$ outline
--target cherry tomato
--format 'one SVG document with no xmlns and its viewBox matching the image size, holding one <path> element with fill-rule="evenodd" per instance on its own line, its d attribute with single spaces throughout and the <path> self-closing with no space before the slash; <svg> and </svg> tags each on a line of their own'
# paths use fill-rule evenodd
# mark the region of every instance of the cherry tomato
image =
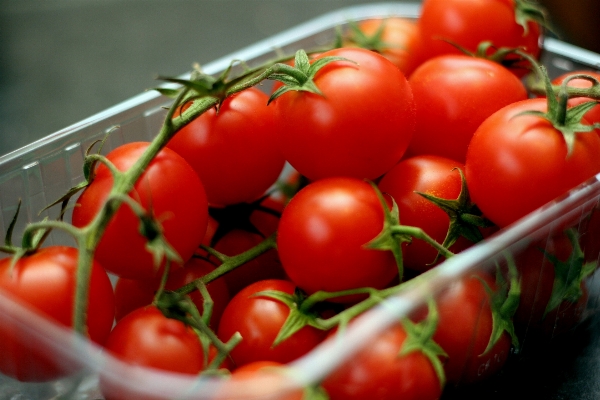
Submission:
<svg viewBox="0 0 600 400">
<path fill-rule="evenodd" d="M 381 289 L 391 282 L 398 272 L 392 252 L 367 248 L 367 243 L 374 239 L 383 229 L 384 209 L 374 189 L 366 182 L 357 178 L 338 177 L 325 179 L 308 184 L 293 197 L 284 209 L 281 217 L 277 239 L 277 245 L 281 262 L 286 273 L 293 282 L 309 294 L 322 290 L 332 292 L 353 289 L 366 286 Z"/>
<path fill-rule="evenodd" d="M 0 287 L 2 291 L 51 321 L 65 327 L 72 327 L 78 256 L 78 250 L 72 247 L 58 246 L 49 246 L 24 256 L 11 267 L 11 257 L 0 260 Z M 0 327 L 0 372 L 23 381 L 47 381 L 72 373 L 77 368 L 62 356 L 57 354 L 57 350 L 29 332 L 28 328 L 6 318 Z M 88 295 L 87 318 L 86 322 L 87 334 L 92 341 L 98 344 L 104 343 L 112 327 L 115 312 L 113 290 L 107 274 L 98 262 L 93 262 Z"/>
<path fill-rule="evenodd" d="M 429 60 L 418 67 L 409 79 L 416 105 L 416 129 L 408 150 L 411 155 L 432 154 L 443 156 L 464 163 L 468 145 L 474 133 L 480 124 L 494 112 L 507 105 L 528 98 L 527 91 L 521 81 L 505 67 L 493 61 L 465 55 L 443 55 Z"/>
<path fill-rule="evenodd" d="M 192 328 L 177 320 L 165 317 L 155 306 L 148 306 L 136 310 L 128 314 L 117 323 L 106 341 L 105 348 L 110 355 L 130 365 L 156 369 L 193 376 L 206 369 L 204 353 L 199 337 Z M 138 398 L 138 396 L 127 392 L 128 390 L 126 382 L 117 382 L 101 377 L 101 389 L 107 400 Z"/>
<path fill-rule="evenodd" d="M 422 155 L 404 159 L 382 177 L 378 185 L 381 191 L 393 197 L 399 208 L 400 221 L 402 225 L 419 227 L 433 239 L 442 244 L 447 236 L 450 225 L 450 219 L 447 213 L 437 205 L 417 193 L 424 193 L 448 200 L 455 200 L 459 198 L 462 183 L 459 169 L 464 170 L 464 166 L 460 163 L 447 158 L 431 155 Z M 406 268 L 418 271 L 424 271 L 434 266 L 438 251 L 425 241 L 414 239 L 410 244 L 405 243 L 402 248 L 404 264 Z M 449 248 L 452 252 L 457 253 L 470 246 L 471 242 L 460 235 L 455 244 Z M 438 261 L 444 261 L 441 256 Z"/>
<path fill-rule="evenodd" d="M 397 17 L 390 17 L 382 19 L 370 19 L 360 22 L 358 25 L 359 30 L 367 37 L 372 37 L 379 35 L 377 43 L 372 47 L 365 47 L 380 53 L 394 64 L 408 77 L 419 63 L 420 37 L 418 26 L 415 21 L 407 18 Z M 350 40 L 351 44 L 357 40 Z M 359 42 L 355 44 L 362 45 Z"/>
<path fill-rule="evenodd" d="M 192 256 L 204 237 L 207 228 L 208 208 L 206 197 L 202 184 L 196 173 L 183 158 L 168 148 L 162 150 L 153 160 L 135 185 L 130 197 L 139 202 L 146 210 L 151 211 L 161 224 L 165 238 L 185 262 Z M 96 250 L 96 257 L 107 270 L 119 276 L 136 279 L 149 279 L 160 275 L 161 269 L 155 267 L 151 253 L 146 248 L 147 239 L 139 233 L 139 220 L 127 205 L 122 205 L 110 222 Z M 79 228 L 88 225 L 103 206 L 113 184 L 112 174 L 104 164 L 99 164 L 93 181 L 80 195 L 73 210 L 72 223 Z M 127 170 L 140 156 L 149 144 L 144 142 L 135 142 L 120 146 L 108 154 L 107 158 L 121 171 Z"/>
<path fill-rule="evenodd" d="M 272 108 L 267 106 L 268 96 L 256 88 L 250 88 L 226 99 L 219 108 L 218 112 L 214 109 L 209 110 L 181 129 L 167 145 L 187 160 L 197 173 L 203 183 L 210 204 L 219 206 L 252 201 L 260 197 L 276 181 L 284 166 L 284 156 L 280 153 L 277 143 L 278 126 Z"/>
<path fill-rule="evenodd" d="M 400 399 L 415 400 L 440 399 L 442 388 L 436 372 L 429 359 L 420 350 L 415 350 L 403 355 L 399 354 L 406 339 L 407 335 L 401 324 L 396 324 L 379 335 L 353 357 L 351 361 L 344 364 L 325 379 L 323 385 L 331 400 L 374 399 Z"/>
<path fill-rule="evenodd" d="M 487 283 L 492 290 L 497 290 L 494 279 L 483 272 L 458 280 L 445 290 L 436 299 L 439 316 L 438 328 L 432 339 L 441 346 L 447 354 L 448 358 L 444 366 L 448 383 L 455 384 L 470 384 L 481 381 L 494 375 L 504 366 L 509 356 L 511 347 L 511 338 L 505 330 L 492 348 L 485 352 L 489 342 L 493 327 L 492 314 L 489 295 L 486 291 L 483 282 Z"/>
<path fill-rule="evenodd" d="M 418 23 L 422 38 L 422 61 L 426 60 L 442 54 L 458 54 L 462 53 L 455 45 L 459 46 L 474 53 L 480 43 L 486 41 L 490 42 L 497 48 L 520 48 L 538 59 L 540 52 L 540 28 L 538 22 L 530 21 L 526 22 L 527 30 L 517 23 L 516 16 L 517 4 L 522 0 L 424 0 L 422 4 L 421 13 Z M 522 67 L 513 69 L 518 76 L 522 76 L 529 71 Z"/>
<path fill-rule="evenodd" d="M 578 133 L 575 137 L 572 154 L 567 155 L 567 146 L 563 135 L 546 120 L 534 115 L 517 115 L 527 111 L 547 111 L 546 99 L 527 99 L 513 104 L 499 110 L 483 122 L 474 135 L 467 152 L 465 174 L 472 199 L 486 217 L 501 227 L 507 226 L 600 172 L 600 138 L 596 132 Z"/>
<path fill-rule="evenodd" d="M 234 333 L 239 332 L 243 340 L 234 348 L 230 354 L 235 366 L 239 367 L 254 361 L 274 361 L 282 363 L 286 363 L 296 359 L 314 348 L 324 338 L 324 332 L 310 326 L 305 326 L 274 347 L 273 344 L 279 332 L 290 312 L 290 308 L 282 302 L 273 298 L 256 294 L 265 291 L 278 291 L 292 295 L 295 291 L 295 285 L 289 281 L 273 279 L 256 282 L 243 289 L 234 296 L 223 312 L 218 330 L 218 335 L 221 340 L 228 341 Z"/>
<path fill-rule="evenodd" d="M 314 82 L 323 95 L 302 91 L 290 91 L 275 99 L 272 104 L 280 124 L 279 139 L 281 150 L 288 161 L 298 172 L 311 180 L 340 175 L 372 179 L 377 178 L 398 162 L 406 150 L 414 129 L 414 104 L 411 91 L 404 74 L 386 58 L 369 50 L 357 48 L 341 48 L 321 53 L 316 59 L 332 56 L 343 57 L 352 61 L 336 61 L 326 65 L 315 74 Z"/>
<path fill-rule="evenodd" d="M 274 400 L 301 400 L 305 399 L 303 388 L 299 388 L 297 383 L 293 381 L 292 371 L 286 370 L 286 364 L 274 361 L 256 361 L 244 365 L 234 370 L 229 379 L 225 380 L 217 392 L 211 399 L 218 400 L 225 400 L 251 398 L 266 398 Z"/>
</svg>

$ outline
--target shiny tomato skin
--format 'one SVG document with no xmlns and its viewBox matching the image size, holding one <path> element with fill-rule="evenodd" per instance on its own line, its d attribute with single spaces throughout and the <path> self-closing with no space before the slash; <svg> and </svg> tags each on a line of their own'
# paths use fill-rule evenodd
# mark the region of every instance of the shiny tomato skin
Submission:
<svg viewBox="0 0 600 400">
<path fill-rule="evenodd" d="M 255 296 L 256 293 L 268 290 L 273 290 L 293 294 L 295 290 L 295 285 L 289 281 L 273 279 L 256 282 L 243 289 L 234 296 L 224 310 L 218 330 L 218 336 L 223 341 L 229 340 L 234 333 L 239 332 L 243 340 L 234 348 L 230 354 L 236 368 L 255 361 L 273 361 L 284 363 L 292 361 L 305 354 L 321 342 L 324 337 L 324 332 L 310 326 L 304 327 L 273 348 L 273 343 L 290 312 L 289 307 L 280 301 L 266 296 Z"/>
<path fill-rule="evenodd" d="M 515 49 L 521 47 L 528 53 L 538 59 L 540 52 L 540 28 L 538 24 L 533 22 L 528 22 L 528 33 L 515 20 L 515 0 L 425 0 L 422 4 L 421 13 L 418 22 L 422 38 L 422 61 L 444 54 L 459 54 L 463 53 L 455 45 L 459 46 L 474 53 L 481 42 L 489 41 L 497 48 L 506 47 Z M 523 76 L 529 71 L 524 68 L 517 68 L 513 70 L 517 76 Z"/>
<path fill-rule="evenodd" d="M 130 196 L 142 204 L 146 210 L 152 210 L 154 215 L 161 224 L 165 238 L 178 253 L 184 262 L 189 259 L 202 241 L 206 231 L 208 216 L 208 206 L 204 189 L 198 176 L 185 160 L 172 150 L 165 148 L 159 152 L 137 182 Z M 122 205 L 109 224 L 96 250 L 96 256 L 106 269 L 118 276 L 135 279 L 149 279 L 159 276 L 162 270 L 154 266 L 152 256 L 146 249 L 146 240 L 139 232 L 139 220 L 127 205 Z M 102 164 L 97 167 L 96 174 L 91 184 L 81 193 L 73 210 L 72 222 L 77 227 L 87 226 L 97 214 L 103 205 L 113 184 L 113 178 L 107 167 Z M 134 142 L 120 146 L 108 154 L 107 158 L 121 171 L 127 171 L 149 145 L 145 142 Z"/>
<path fill-rule="evenodd" d="M 449 158 L 464 163 L 468 145 L 474 133 L 480 124 L 493 113 L 501 108 L 514 102 L 527 99 L 528 95 L 523 83 L 505 67 L 493 61 L 465 55 L 445 55 L 428 60 L 417 68 L 409 79 L 416 106 L 416 129 L 408 150 L 409 155 L 433 154 Z"/>
<path fill-rule="evenodd" d="M 459 197 L 461 190 L 461 179 L 459 169 L 464 170 L 464 165 L 459 162 L 443 157 L 432 155 L 421 155 L 404 159 L 384 175 L 378 183 L 379 189 L 393 198 L 398 205 L 401 225 L 418 227 L 439 243 L 443 243 L 449 229 L 450 221 L 449 215 L 436 205 L 416 192 L 421 192 L 452 201 Z M 422 240 L 414 239 L 410 244 L 406 243 L 402 247 L 404 266 L 415 271 L 424 271 L 433 267 L 437 252 L 432 246 Z M 466 239 L 461 236 L 449 250 L 455 253 L 462 251 L 472 244 Z M 443 262 L 443 256 L 438 260 Z"/>
<path fill-rule="evenodd" d="M 444 368 L 448 384 L 463 385 L 482 381 L 496 374 L 505 364 L 510 354 L 511 346 L 511 339 L 506 330 L 493 347 L 486 354 L 484 352 L 489 342 L 493 325 L 490 298 L 485 289 L 483 282 L 487 282 L 492 290 L 496 290 L 495 282 L 491 275 L 480 273 L 476 275 L 467 276 L 455 282 L 436 298 L 436 302 L 439 314 L 438 328 L 432 339 L 441 346 L 448 355 Z"/>
<path fill-rule="evenodd" d="M 577 134 L 572 154 L 567 157 L 567 148 L 563 136 L 549 122 L 536 116 L 519 114 L 526 111 L 546 111 L 546 99 L 537 98 L 514 103 L 498 111 L 483 122 L 474 135 L 467 152 L 465 174 L 472 199 L 478 206 L 484 215 L 500 227 L 507 226 L 600 172 L 600 138 L 595 131 Z"/>
<path fill-rule="evenodd" d="M 407 18 L 397 17 L 389 17 L 382 19 L 370 19 L 360 22 L 359 27 L 362 32 L 368 36 L 375 35 L 383 24 L 383 30 L 381 34 L 381 40 L 384 44 L 384 48 L 379 52 L 395 65 L 408 77 L 418 65 L 419 61 L 420 43 L 420 35 L 417 23 L 413 20 Z"/>
<path fill-rule="evenodd" d="M 285 160 L 277 145 L 278 126 L 272 108 L 267 106 L 268 96 L 256 88 L 250 88 L 224 100 L 218 111 L 212 108 L 181 129 L 170 141 L 167 146 L 185 158 L 194 169 L 202 181 L 210 204 L 221 206 L 252 201 L 260 197 L 277 179 L 283 168 Z"/>
<path fill-rule="evenodd" d="M 403 155 L 413 134 L 415 113 L 412 93 L 404 74 L 386 58 L 372 51 L 359 48 L 340 48 L 322 53 L 316 58 L 331 56 L 343 57 L 351 61 L 334 61 L 316 72 L 314 82 L 323 95 L 302 91 L 291 91 L 283 94 L 271 103 L 280 122 L 279 142 L 283 153 L 289 163 L 301 174 L 312 180 L 335 176 L 349 176 L 359 178 L 375 179 L 392 167 Z"/>
<path fill-rule="evenodd" d="M 24 256 L 11 268 L 11 257 L 0 260 L 0 290 L 56 324 L 66 327 L 73 327 L 73 312 L 78 256 L 78 249 L 64 246 L 50 246 Z M 4 374 L 23 381 L 45 381 L 62 377 L 74 371 L 69 369 L 69 362 L 57 351 L 30 334 L 29 330 L 12 323 L 8 318 L 0 327 L 0 370 Z M 114 294 L 107 273 L 95 260 L 92 264 L 87 311 L 87 335 L 94 343 L 103 344 L 111 330 L 114 318 Z"/>
<path fill-rule="evenodd" d="M 434 400 L 440 398 L 442 389 L 439 379 L 429 359 L 421 351 L 416 350 L 404 355 L 399 355 L 407 335 L 400 324 L 391 327 L 379 335 L 353 357 L 351 361 L 342 365 L 324 380 L 323 385 L 331 400 L 351 400 L 370 399 L 385 400 L 392 399 L 415 400 Z"/>
<path fill-rule="evenodd" d="M 366 286 L 380 289 L 386 286 L 399 273 L 392 252 L 366 248 L 366 245 L 383 230 L 384 212 L 383 207 L 374 190 L 367 182 L 356 178 L 338 177 L 325 179 L 311 183 L 298 192 L 288 203 L 281 216 L 277 240 L 277 245 L 282 266 L 291 280 L 309 294 L 322 290 L 332 292 L 353 289 Z"/>
</svg>

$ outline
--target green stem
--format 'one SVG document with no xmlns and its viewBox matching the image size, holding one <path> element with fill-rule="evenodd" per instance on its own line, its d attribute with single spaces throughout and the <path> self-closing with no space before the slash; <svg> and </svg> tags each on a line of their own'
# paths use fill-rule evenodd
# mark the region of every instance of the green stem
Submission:
<svg viewBox="0 0 600 400">
<path fill-rule="evenodd" d="M 246 251 L 235 256 L 229 257 L 219 266 L 215 269 L 202 277 L 187 284 L 175 291 L 181 294 L 188 294 L 196 290 L 198 284 L 203 284 L 205 285 L 264 253 L 265 252 L 276 247 L 276 235 L 273 234 L 257 245 Z"/>
<path fill-rule="evenodd" d="M 398 225 L 391 227 L 393 234 L 406 235 L 412 236 L 414 238 L 425 241 L 433 247 L 443 256 L 447 259 L 455 254 L 429 236 L 425 231 L 420 228 L 411 226 Z"/>
<path fill-rule="evenodd" d="M 176 133 L 181 128 L 209 109 L 217 105 L 218 99 L 209 97 L 196 101 L 180 116 L 172 120 L 176 107 L 171 107 L 157 136 L 150 144 L 141 156 L 131 168 L 124 172 L 119 174 L 108 197 L 114 200 L 108 201 L 88 226 L 81 229 L 81 235 L 78 239 L 79 247 L 79 254 L 77 278 L 74 306 L 73 324 L 75 331 L 81 333 L 85 331 L 85 318 L 88 301 L 87 294 L 89 286 L 94 252 L 109 222 L 117 211 L 123 201 L 118 196 L 128 194 L 133 188 L 135 183 L 145 170 L 152 160 Z M 179 104 L 188 92 L 184 90 L 179 95 L 175 104 Z"/>
</svg>

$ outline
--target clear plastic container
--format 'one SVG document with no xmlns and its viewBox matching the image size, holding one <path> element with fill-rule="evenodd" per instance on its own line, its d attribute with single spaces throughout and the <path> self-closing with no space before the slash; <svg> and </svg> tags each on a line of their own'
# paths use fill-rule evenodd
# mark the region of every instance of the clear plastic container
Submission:
<svg viewBox="0 0 600 400">
<path fill-rule="evenodd" d="M 269 398 L 264 390 L 269 388 L 277 398 L 287 390 L 319 382 L 339 366 L 347 362 L 377 334 L 384 331 L 401 317 L 424 307 L 430 297 L 442 295 L 461 279 L 477 272 L 492 271 L 500 264 L 506 264 L 506 254 L 516 257 L 532 243 L 545 243 L 546 239 L 566 226 L 571 226 L 581 235 L 594 235 L 588 222 L 590 211 L 599 205 L 600 194 L 599 176 L 585 183 L 481 243 L 447 260 L 427 274 L 427 279 L 418 279 L 399 294 L 388 299 L 359 318 L 347 331 L 343 339 L 327 341 L 291 365 L 296 368 L 295 379 L 286 381 L 280 386 L 272 386 L 270 382 L 239 383 L 235 389 L 241 398 Z M 45 206 L 58 198 L 74 185 L 83 180 L 82 165 L 87 146 L 113 130 L 103 150 L 108 151 L 124 143 L 139 140 L 151 140 L 161 127 L 170 100 L 154 92 L 146 92 L 0 158 L 0 231 L 5 232 L 16 210 L 18 198 L 23 200 L 20 216 L 13 237 L 19 238 L 27 222 L 36 221 L 46 216 L 56 218 L 58 207 L 39 213 Z M 44 344 L 47 358 L 74 373 L 69 377 L 42 383 L 25 383 L 0 375 L 0 399 L 44 399 L 57 398 L 98 399 L 103 397 L 99 387 L 100 378 L 114 387 L 128 398 L 209 399 L 221 389 L 222 381 L 207 378 L 197 379 L 127 365 L 103 353 L 100 348 L 74 335 L 0 293 L 0 324 L 12 326 L 20 338 L 27 342 L 38 341 Z M 420 4 L 404 3 L 383 3 L 352 7 L 327 14 L 204 66 L 205 72 L 218 74 L 234 59 L 246 60 L 249 65 L 257 65 L 276 56 L 279 52 L 292 53 L 299 48 L 314 48 L 331 42 L 335 34 L 335 28 L 352 20 L 397 16 L 417 18 Z M 600 56 L 548 37 L 544 43 L 543 61 L 552 77 L 569 69 L 600 69 Z M 581 315 L 594 314 L 598 309 L 598 274 L 592 274 L 586 282 L 590 298 Z M 46 244 L 73 244 L 71 239 L 59 232 L 53 232 Z M 526 333 L 519 348 L 525 354 L 535 341 Z M 492 366 L 493 360 L 476 367 L 483 373 Z M 600 241 L 600 235 L 589 242 Z M 559 327 L 558 320 L 551 326 Z"/>
</svg>

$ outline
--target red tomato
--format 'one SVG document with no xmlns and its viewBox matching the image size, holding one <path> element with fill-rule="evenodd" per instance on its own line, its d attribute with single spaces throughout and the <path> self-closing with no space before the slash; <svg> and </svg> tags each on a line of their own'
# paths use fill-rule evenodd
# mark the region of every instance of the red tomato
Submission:
<svg viewBox="0 0 600 400">
<path fill-rule="evenodd" d="M 311 183 L 298 192 L 290 201 L 282 213 L 277 239 L 278 252 L 284 269 L 292 281 L 309 294 L 322 290 L 332 292 L 357 288 L 366 286 L 381 289 L 391 282 L 398 272 L 392 252 L 366 248 L 366 245 L 383 230 L 384 216 L 384 209 L 374 189 L 365 181 L 354 178 L 337 177 L 325 179 Z"/>
<path fill-rule="evenodd" d="M 481 42 L 488 41 L 497 47 L 517 48 L 521 47 L 528 53 L 538 59 L 540 52 L 540 26 L 535 22 L 527 21 L 527 32 L 516 20 L 516 14 L 517 3 L 522 0 L 424 0 L 422 4 L 421 13 L 418 23 L 422 38 L 422 61 L 426 60 L 442 54 L 461 54 L 460 50 L 452 44 L 456 44 L 474 53 Z M 529 71 L 524 68 L 513 69 L 517 75 L 521 76 Z"/>
<path fill-rule="evenodd" d="M 567 157 L 567 146 L 562 134 L 553 127 L 551 123 L 537 116 L 529 115 L 517 115 L 525 111 L 547 111 L 546 99 L 529 99 L 504 107 L 483 122 L 474 135 L 467 152 L 465 174 L 472 199 L 478 206 L 485 216 L 501 227 L 507 226 L 600 172 L 600 138 L 596 132 L 580 133 L 576 135 L 572 154 Z"/>
<path fill-rule="evenodd" d="M 438 206 L 416 192 L 424 193 L 448 200 L 455 200 L 459 198 L 462 184 L 459 169 L 464 170 L 464 166 L 460 163 L 446 158 L 432 155 L 424 155 L 404 159 L 382 177 L 378 185 L 381 191 L 393 197 L 399 208 L 400 221 L 402 225 L 419 227 L 440 244 L 444 242 L 450 226 L 450 219 L 447 213 Z M 410 244 L 406 243 L 402 247 L 404 267 L 418 271 L 424 271 L 432 267 L 437 255 L 437 251 L 425 241 L 414 239 Z M 465 238 L 461 236 L 454 245 L 450 247 L 450 251 L 457 253 L 470 246 L 471 242 Z M 440 263 L 445 258 L 439 257 Z"/>
<path fill-rule="evenodd" d="M 568 76 L 582 74 L 588 75 L 600 80 L 600 72 L 581 70 L 577 71 L 573 71 L 559 76 L 552 81 L 553 85 L 561 85 Z M 585 119 L 590 123 L 600 123 L 600 105 L 596 105 L 585 114 Z M 571 79 L 568 83 L 568 87 L 587 88 L 592 87 L 592 82 L 585 79 Z M 575 106 L 584 102 L 593 100 L 594 99 L 583 97 L 576 97 L 569 100 L 569 106 Z"/>
<path fill-rule="evenodd" d="M 408 150 L 411 155 L 432 154 L 443 156 L 464 163 L 468 145 L 474 133 L 480 124 L 494 112 L 507 105 L 528 98 L 527 91 L 521 81 L 505 67 L 493 61 L 465 55 L 446 55 L 431 59 L 417 68 L 409 79 L 416 105 L 416 129 Z"/>
<path fill-rule="evenodd" d="M 293 375 L 291 375 L 291 371 L 287 371 L 284 363 L 272 361 L 256 361 L 244 365 L 234 370 L 229 379 L 225 380 L 223 384 L 211 398 L 213 400 L 252 399 L 291 400 L 301 400 L 306 399 L 304 389 L 298 387 L 298 384 L 293 381 Z"/>
<path fill-rule="evenodd" d="M 440 319 L 433 340 L 441 346 L 449 356 L 444 366 L 448 383 L 457 384 L 467 384 L 481 381 L 497 373 L 505 364 L 510 354 L 511 342 L 510 336 L 505 330 L 497 342 L 488 352 L 484 352 L 489 343 L 493 325 L 489 296 L 482 281 L 486 282 L 494 291 L 496 287 L 492 277 L 481 273 L 477 276 L 473 275 L 455 282 L 445 290 L 436 299 Z"/>
<path fill-rule="evenodd" d="M 118 359 L 133 366 L 138 366 L 194 376 L 205 369 L 204 352 L 199 338 L 192 328 L 177 320 L 167 318 L 154 305 L 135 310 L 126 316 L 117 323 L 107 340 L 105 346 L 107 352 Z M 108 380 L 101 380 L 101 389 L 107 400 L 138 398 L 138 396 L 127 392 L 127 388 Z"/>
<path fill-rule="evenodd" d="M 366 48 L 377 51 L 393 63 L 408 77 L 419 63 L 420 37 L 418 26 L 415 21 L 407 18 L 395 17 L 390 17 L 383 19 L 370 19 L 360 22 L 358 27 L 363 34 L 368 37 L 372 37 L 379 34 L 379 30 L 382 29 L 378 42 L 373 48 L 367 46 Z M 359 42 L 355 44 L 362 45 Z"/>
<path fill-rule="evenodd" d="M 341 48 L 322 53 L 316 59 L 332 56 L 343 57 L 354 62 L 338 61 L 330 63 L 316 73 L 314 82 L 323 95 L 302 91 L 289 91 L 272 102 L 279 120 L 279 140 L 284 156 L 297 171 L 311 180 L 340 175 L 373 179 L 377 178 L 397 163 L 404 153 L 413 134 L 414 126 L 414 104 L 411 91 L 404 74 L 388 60 L 372 51 L 358 48 Z"/>
<path fill-rule="evenodd" d="M 181 129 L 167 145 L 186 159 L 198 174 L 205 188 L 209 203 L 213 205 L 226 205 L 255 200 L 261 196 L 277 179 L 283 168 L 285 160 L 277 145 L 278 126 L 272 108 L 267 107 L 268 95 L 255 88 L 250 88 L 226 99 L 220 107 L 218 112 L 214 109 L 209 110 Z"/>
<path fill-rule="evenodd" d="M 243 340 L 234 348 L 230 354 L 235 366 L 239 367 L 254 361 L 276 361 L 282 363 L 286 363 L 296 359 L 314 348 L 324 338 L 324 332 L 310 326 L 305 326 L 282 342 L 275 346 L 273 344 L 279 332 L 290 312 L 290 308 L 280 301 L 266 296 L 257 296 L 256 293 L 268 290 L 294 294 L 295 285 L 289 281 L 281 280 L 265 280 L 254 283 L 243 289 L 235 295 L 227 306 L 222 316 L 218 331 L 219 338 L 223 341 L 229 340 L 234 333 L 239 332 Z"/>
<path fill-rule="evenodd" d="M 160 283 L 160 279 L 146 280 L 139 280 L 119 278 L 115 286 L 116 310 L 116 319 L 119 320 L 132 311 L 151 304 L 153 300 Z M 175 290 L 180 288 L 193 281 L 202 277 L 215 269 L 213 264 L 202 258 L 192 257 L 183 267 L 171 273 L 168 278 L 165 288 L 169 290 Z M 207 289 L 214 304 L 211 316 L 210 326 L 217 327 L 222 313 L 230 298 L 227 286 L 223 279 L 218 279 L 211 282 L 207 285 Z M 189 295 L 201 314 L 203 311 L 203 297 L 198 291 L 195 291 Z"/>
<path fill-rule="evenodd" d="M 23 257 L 11 268 L 11 257 L 0 260 L 0 289 L 17 300 L 51 321 L 66 327 L 72 327 L 78 256 L 78 249 L 61 246 L 50 246 Z M 0 330 L 0 371 L 4 374 L 23 381 L 44 381 L 53 379 L 72 373 L 76 366 L 71 365 L 51 347 L 31 334 L 27 328 L 13 322 L 9 318 L 3 320 Z M 106 272 L 98 263 L 93 262 L 91 272 L 91 278 L 88 293 L 87 322 L 87 334 L 92 341 L 100 344 L 104 343 L 112 327 L 114 316 L 114 296 L 111 284 Z"/>
<path fill-rule="evenodd" d="M 178 253 L 184 261 L 188 260 L 202 241 L 207 227 L 208 209 L 206 197 L 202 184 L 194 171 L 183 158 L 170 149 L 163 149 L 153 160 L 138 181 L 129 196 L 141 203 L 146 210 L 151 210 L 161 224 L 165 238 Z M 149 279 L 160 275 L 161 270 L 155 267 L 151 253 L 146 248 L 146 240 L 139 232 L 139 220 L 127 205 L 123 205 L 110 222 L 96 250 L 96 257 L 108 271 L 122 277 L 138 279 Z M 113 178 L 106 165 L 100 164 L 92 182 L 81 194 L 73 210 L 72 223 L 79 228 L 88 225 L 103 206 L 113 184 Z M 120 146 L 108 154 L 107 158 L 121 171 L 127 170 L 140 156 L 149 144 L 141 141 Z"/>
<path fill-rule="evenodd" d="M 349 400 L 376 399 L 380 400 L 393 399 L 418 400 L 440 399 L 442 388 L 436 372 L 429 359 L 419 350 L 412 351 L 405 355 L 399 355 L 407 336 L 405 331 L 399 323 L 389 328 L 373 340 L 362 350 L 352 358 L 352 361 L 344 364 L 325 379 L 323 385 L 331 400 Z"/>
<path fill-rule="evenodd" d="M 543 241 L 540 248 L 537 243 L 527 249 L 516 257 L 516 263 L 519 273 L 521 284 L 521 294 L 519 306 L 514 317 L 515 326 L 521 335 L 531 336 L 536 339 L 542 337 L 548 339 L 570 330 L 582 321 L 589 295 L 587 288 L 583 280 L 580 285 L 581 295 L 575 302 L 566 298 L 554 308 L 546 313 L 555 285 L 556 275 L 556 268 L 560 268 L 551 257 L 556 257 L 556 263 L 563 263 L 568 262 L 569 266 L 562 266 L 571 270 L 575 269 L 575 263 L 583 263 L 584 259 L 568 260 L 574 251 L 567 236 L 562 234 Z"/>
</svg>

